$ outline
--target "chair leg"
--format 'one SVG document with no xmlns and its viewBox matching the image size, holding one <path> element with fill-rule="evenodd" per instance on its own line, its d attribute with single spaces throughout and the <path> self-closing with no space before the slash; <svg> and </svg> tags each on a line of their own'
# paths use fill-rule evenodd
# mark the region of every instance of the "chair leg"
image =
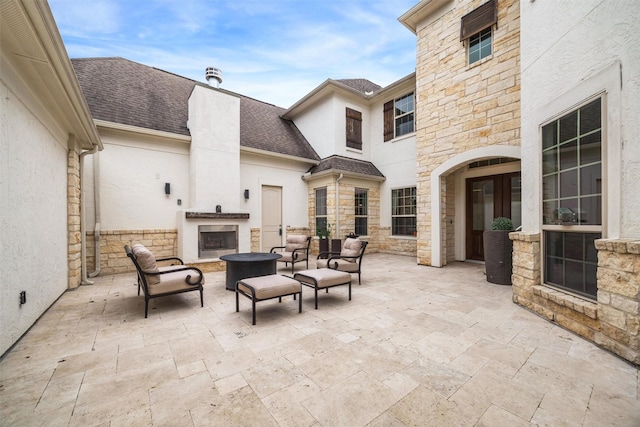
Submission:
<svg viewBox="0 0 640 427">
<path fill-rule="evenodd" d="M 203 301 L 203 288 L 201 287 L 199 291 L 200 293 L 201 307 L 203 307 L 204 306 Z"/>
<path fill-rule="evenodd" d="M 145 318 L 147 318 L 148 314 L 148 308 L 149 300 L 146 296 L 145 294 Z"/>
<path fill-rule="evenodd" d="M 300 291 L 299 306 L 299 313 L 303 312 L 302 311 L 302 290 Z M 297 294 L 294 294 L 294 301 L 296 298 Z"/>
<path fill-rule="evenodd" d="M 239 293 L 237 289 L 236 288 L 236 293 L 235 297 L 236 301 L 236 312 L 239 312 Z"/>
<path fill-rule="evenodd" d="M 316 285 L 315 290 L 315 308 L 317 311 L 318 307 L 318 289 Z"/>
<path fill-rule="evenodd" d="M 256 325 L 256 304 L 255 299 L 252 298 L 252 324 L 255 325 Z"/>
</svg>

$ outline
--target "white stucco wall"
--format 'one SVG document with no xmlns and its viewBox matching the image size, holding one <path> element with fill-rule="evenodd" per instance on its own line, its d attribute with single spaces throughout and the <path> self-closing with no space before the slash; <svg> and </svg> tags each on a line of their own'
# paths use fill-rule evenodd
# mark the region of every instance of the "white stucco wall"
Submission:
<svg viewBox="0 0 640 427">
<path fill-rule="evenodd" d="M 30 92 L 3 57 L 1 65 L 0 88 L 0 254 L 2 261 L 0 265 L 0 355 L 4 353 L 40 316 L 67 288 L 67 135 L 62 124 L 51 120 L 35 95 Z M 19 291 L 26 291 L 27 302 L 23 306 L 19 304 Z"/>
<path fill-rule="evenodd" d="M 105 149 L 97 154 L 99 158 L 100 210 L 101 230 L 171 229 L 176 227 L 176 211 L 189 205 L 189 147 L 187 142 L 179 141 L 172 142 L 146 136 L 116 132 L 100 129 Z M 91 155 L 85 158 L 84 173 L 84 184 L 87 209 L 86 216 L 87 223 L 86 230 L 92 230 L 94 225 L 93 192 L 93 160 Z M 170 183 L 171 195 L 165 195 L 165 183 Z M 179 199 L 183 202 L 179 207 L 177 203 Z"/>
<path fill-rule="evenodd" d="M 328 96 L 313 104 L 309 109 L 294 117 L 294 121 L 299 130 L 301 131 L 309 143 L 313 146 L 320 158 L 324 158 L 329 156 L 335 154 L 335 142 L 337 127 L 335 105 L 335 101 L 333 96 Z"/>
<path fill-rule="evenodd" d="M 209 88 L 196 86 L 189 100 L 189 113 L 188 126 L 192 137 L 190 159 L 190 208 L 215 209 L 216 205 L 220 205 L 224 212 L 235 212 L 239 207 L 240 197 L 239 190 L 240 138 L 240 98 Z"/>
<path fill-rule="evenodd" d="M 245 209 L 250 211 L 250 226 L 254 228 L 261 227 L 262 223 L 261 212 L 261 201 L 262 186 L 273 186 L 282 188 L 282 202 L 283 230 L 288 226 L 295 227 L 308 227 L 308 202 L 307 185 L 301 178 L 312 164 L 286 160 L 280 160 L 247 153 L 243 153 L 241 157 L 240 171 L 241 181 L 241 190 L 248 189 L 250 196 L 249 200 L 242 199 L 241 208 Z"/>
<path fill-rule="evenodd" d="M 604 1 L 599 0 L 538 2 L 522 0 L 520 4 L 521 9 L 522 133 L 522 170 L 523 194 L 540 195 L 541 157 L 539 127 L 542 123 L 574 109 L 576 105 L 599 93 L 604 93 L 607 111 L 603 166 L 606 191 L 603 205 L 606 209 L 605 237 L 640 237 L 640 194 L 636 186 L 640 179 L 640 110 L 638 102 L 640 97 L 640 34 L 634 29 L 640 12 L 640 3 L 634 0 Z M 523 198 L 523 231 L 537 232 L 541 227 L 540 196 Z"/>
<path fill-rule="evenodd" d="M 383 104 L 388 101 L 397 97 L 402 96 L 415 89 L 408 87 L 403 87 L 398 91 L 390 92 L 378 102 L 372 105 L 371 110 L 370 130 L 371 146 L 371 161 L 385 176 L 386 180 L 381 183 L 380 194 L 380 226 L 385 227 L 391 227 L 391 193 L 393 189 L 416 186 L 417 175 L 416 168 L 416 138 L 415 133 L 408 134 L 384 143 L 383 132 Z"/>
</svg>

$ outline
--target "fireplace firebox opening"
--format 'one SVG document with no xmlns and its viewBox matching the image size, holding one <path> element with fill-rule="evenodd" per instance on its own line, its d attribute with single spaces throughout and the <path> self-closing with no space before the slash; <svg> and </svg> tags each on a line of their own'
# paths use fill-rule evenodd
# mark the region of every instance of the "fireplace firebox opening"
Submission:
<svg viewBox="0 0 640 427">
<path fill-rule="evenodd" d="M 198 225 L 198 259 L 209 258 L 218 258 L 223 255 L 232 254 L 237 253 L 238 243 L 238 225 Z"/>
</svg>

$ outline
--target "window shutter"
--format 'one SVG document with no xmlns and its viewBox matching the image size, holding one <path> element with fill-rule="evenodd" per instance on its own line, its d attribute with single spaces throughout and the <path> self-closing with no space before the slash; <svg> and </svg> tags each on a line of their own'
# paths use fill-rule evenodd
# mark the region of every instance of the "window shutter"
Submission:
<svg viewBox="0 0 640 427">
<path fill-rule="evenodd" d="M 383 111 L 383 116 L 384 126 L 383 133 L 385 142 L 394 139 L 394 101 L 392 100 L 384 104 Z"/>
<path fill-rule="evenodd" d="M 362 113 L 358 111 L 346 107 L 346 133 L 347 147 L 359 149 L 362 149 Z"/>
<path fill-rule="evenodd" d="M 461 18 L 461 27 L 460 40 L 463 41 L 485 29 L 488 28 L 497 23 L 497 0 L 491 0 L 475 9 Z"/>
</svg>

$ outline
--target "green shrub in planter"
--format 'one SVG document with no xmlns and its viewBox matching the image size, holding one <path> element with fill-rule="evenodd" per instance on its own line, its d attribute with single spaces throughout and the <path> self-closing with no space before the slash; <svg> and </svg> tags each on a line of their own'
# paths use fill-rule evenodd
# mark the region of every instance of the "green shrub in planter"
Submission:
<svg viewBox="0 0 640 427">
<path fill-rule="evenodd" d="M 498 217 L 493 220 L 491 227 L 492 230 L 503 230 L 512 231 L 514 230 L 513 225 L 513 223 L 511 219 L 504 217 Z"/>
</svg>

